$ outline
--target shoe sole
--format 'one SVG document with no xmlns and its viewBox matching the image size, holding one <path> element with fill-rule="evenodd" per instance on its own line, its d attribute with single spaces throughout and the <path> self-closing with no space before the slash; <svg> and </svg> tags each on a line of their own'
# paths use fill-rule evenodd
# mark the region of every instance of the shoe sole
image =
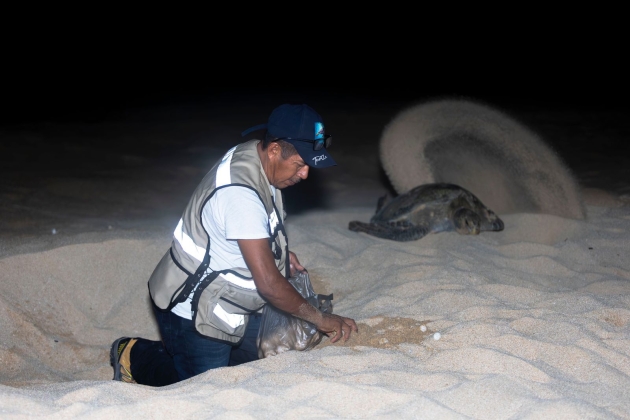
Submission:
<svg viewBox="0 0 630 420">
<path fill-rule="evenodd" d="M 118 348 L 121 341 L 128 340 L 131 338 L 127 337 L 122 337 L 114 341 L 110 350 L 110 364 L 114 370 L 114 375 L 113 380 L 122 381 L 121 366 L 119 362 L 118 352 Z"/>
</svg>

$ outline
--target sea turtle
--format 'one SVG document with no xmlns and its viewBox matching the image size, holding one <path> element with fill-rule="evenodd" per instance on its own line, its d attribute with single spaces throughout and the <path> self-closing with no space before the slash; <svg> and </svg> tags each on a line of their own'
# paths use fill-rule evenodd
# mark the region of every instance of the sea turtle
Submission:
<svg viewBox="0 0 630 420">
<path fill-rule="evenodd" d="M 387 195 L 379 199 L 375 215 L 371 218 L 370 223 L 355 221 L 349 222 L 349 230 L 357 232 L 362 232 L 378 237 L 398 241 L 408 241 L 417 240 L 430 233 L 436 233 L 444 231 L 455 231 L 461 234 L 478 234 L 482 231 L 500 231 L 504 229 L 504 223 L 493 211 L 489 209 L 472 193 L 458 185 L 445 183 L 433 183 L 420 185 L 386 203 Z"/>
</svg>

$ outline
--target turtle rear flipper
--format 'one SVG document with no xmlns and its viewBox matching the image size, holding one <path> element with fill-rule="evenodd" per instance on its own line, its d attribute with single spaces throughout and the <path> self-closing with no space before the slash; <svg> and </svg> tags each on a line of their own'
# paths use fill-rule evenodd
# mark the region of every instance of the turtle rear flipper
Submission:
<svg viewBox="0 0 630 420">
<path fill-rule="evenodd" d="M 362 232 L 380 238 L 398 241 L 410 241 L 417 240 L 427 235 L 429 231 L 426 227 L 399 223 L 395 224 L 383 224 L 367 223 L 356 221 L 351 221 L 349 224 L 349 230 L 357 232 Z"/>
</svg>

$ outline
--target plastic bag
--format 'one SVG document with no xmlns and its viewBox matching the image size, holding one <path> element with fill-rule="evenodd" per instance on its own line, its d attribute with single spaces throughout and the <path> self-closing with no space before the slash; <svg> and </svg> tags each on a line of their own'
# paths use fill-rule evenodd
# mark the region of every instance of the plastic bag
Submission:
<svg viewBox="0 0 630 420">
<path fill-rule="evenodd" d="M 308 322 L 280 310 L 267 303 L 264 307 L 257 339 L 258 353 L 260 359 L 279 354 L 289 350 L 296 350 L 303 351 L 311 349 L 321 342 L 324 334 L 317 330 L 314 324 Z M 312 287 L 309 276 L 307 271 L 302 271 L 288 279 L 295 289 L 311 304 L 323 312 L 332 313 L 332 303 L 333 295 L 320 295 L 315 293 Z"/>
</svg>

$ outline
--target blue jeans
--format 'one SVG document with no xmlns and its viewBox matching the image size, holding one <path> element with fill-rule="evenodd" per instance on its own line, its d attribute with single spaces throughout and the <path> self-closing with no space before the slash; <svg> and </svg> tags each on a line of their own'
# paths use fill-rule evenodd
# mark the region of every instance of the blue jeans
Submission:
<svg viewBox="0 0 630 420">
<path fill-rule="evenodd" d="M 169 311 L 165 313 L 154 306 L 154 311 L 159 327 L 162 341 L 155 341 L 139 338 L 131 350 L 131 371 L 136 383 L 153 386 L 163 386 L 178 382 L 215 368 L 227 366 L 233 366 L 259 359 L 256 342 L 261 318 L 260 314 L 250 315 L 245 335 L 239 345 L 235 346 L 206 337 L 197 332 L 192 321 L 181 317 Z"/>
</svg>

